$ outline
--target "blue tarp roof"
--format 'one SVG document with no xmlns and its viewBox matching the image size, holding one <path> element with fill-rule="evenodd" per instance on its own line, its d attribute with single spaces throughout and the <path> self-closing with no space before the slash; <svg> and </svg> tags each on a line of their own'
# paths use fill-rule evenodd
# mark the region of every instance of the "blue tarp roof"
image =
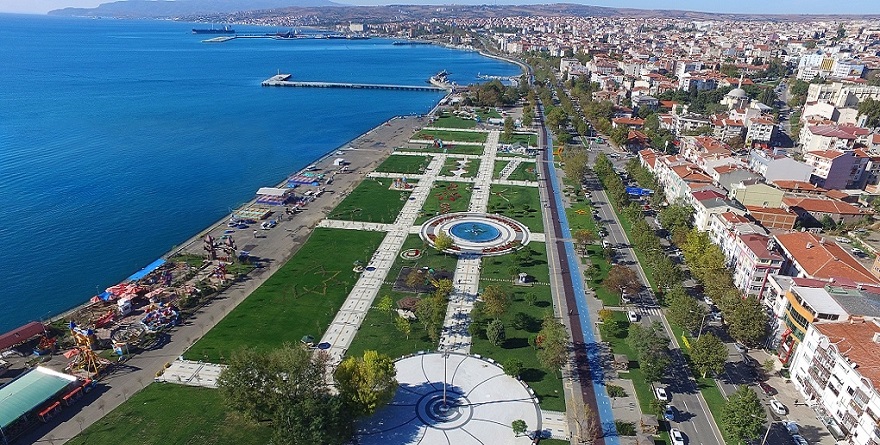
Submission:
<svg viewBox="0 0 880 445">
<path fill-rule="evenodd" d="M 140 279 L 144 277 L 153 271 L 157 269 L 166 262 L 164 259 L 160 258 L 146 266 L 134 274 L 127 278 L 128 281 L 135 281 Z"/>
<path fill-rule="evenodd" d="M 639 196 L 644 196 L 649 195 L 653 193 L 653 191 L 649 189 L 645 189 L 637 187 L 626 187 L 626 193 L 630 195 Z"/>
</svg>

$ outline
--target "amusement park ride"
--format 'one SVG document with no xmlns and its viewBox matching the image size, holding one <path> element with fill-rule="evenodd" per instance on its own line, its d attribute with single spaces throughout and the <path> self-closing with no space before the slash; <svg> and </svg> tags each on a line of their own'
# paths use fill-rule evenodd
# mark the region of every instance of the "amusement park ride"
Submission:
<svg viewBox="0 0 880 445">
<path fill-rule="evenodd" d="M 110 361 L 99 356 L 93 350 L 97 340 L 93 330 L 78 327 L 75 322 L 70 322 L 69 328 L 76 346 L 64 353 L 64 356 L 71 360 L 65 368 L 65 372 L 74 375 L 85 374 L 85 377 L 92 378 L 99 376 L 101 372 L 110 364 Z"/>
</svg>

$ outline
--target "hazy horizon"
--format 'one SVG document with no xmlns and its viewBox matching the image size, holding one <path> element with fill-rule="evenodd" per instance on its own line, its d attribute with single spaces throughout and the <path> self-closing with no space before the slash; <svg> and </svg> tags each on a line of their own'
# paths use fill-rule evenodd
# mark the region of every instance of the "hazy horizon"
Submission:
<svg viewBox="0 0 880 445">
<path fill-rule="evenodd" d="M 742 0 L 734 4 L 728 3 L 718 3 L 710 5 L 703 1 L 691 0 L 669 0 L 660 5 L 654 0 L 568 0 L 554 3 L 573 3 L 599 6 L 653 10 L 680 10 L 717 13 L 791 14 L 880 14 L 880 0 L 852 0 L 847 2 L 833 3 L 822 0 L 779 0 L 775 2 L 768 2 L 764 0 Z M 0 0 L 0 13 L 44 14 L 51 10 L 69 7 L 95 7 L 102 3 L 108 3 L 108 0 Z M 370 0 L 332 0 L 338 3 L 354 5 L 376 5 L 397 4 L 420 5 L 463 4 L 495 4 L 499 5 L 510 4 L 544 4 L 542 0 L 464 0 L 454 1 L 444 0 L 430 1 Z"/>
</svg>

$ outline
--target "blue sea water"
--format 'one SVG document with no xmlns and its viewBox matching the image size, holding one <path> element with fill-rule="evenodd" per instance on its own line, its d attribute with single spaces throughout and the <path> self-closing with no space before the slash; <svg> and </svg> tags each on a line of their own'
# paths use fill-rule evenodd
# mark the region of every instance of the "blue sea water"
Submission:
<svg viewBox="0 0 880 445">
<path fill-rule="evenodd" d="M 191 35 L 192 24 L 161 21 L 131 21 L 0 15 L 0 250 L 0 332 L 69 309 L 118 282 L 252 198 L 257 187 L 275 185 L 292 172 L 395 115 L 427 113 L 443 95 L 439 93 L 332 89 L 261 88 L 260 82 L 280 70 L 302 80 L 423 85 L 428 77 L 445 68 L 459 84 L 474 83 L 478 73 L 507 76 L 520 73 L 516 66 L 468 52 L 430 46 L 392 46 L 390 40 L 239 40 L 218 44 L 200 43 L 207 36 Z M 236 26 L 237 30 L 264 33 L 267 29 Z"/>
</svg>

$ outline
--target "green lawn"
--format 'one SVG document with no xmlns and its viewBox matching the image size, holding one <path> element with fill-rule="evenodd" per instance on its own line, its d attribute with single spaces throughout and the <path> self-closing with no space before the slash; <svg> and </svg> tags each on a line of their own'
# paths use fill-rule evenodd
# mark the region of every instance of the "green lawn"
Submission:
<svg viewBox="0 0 880 445">
<path fill-rule="evenodd" d="M 432 153 L 464 154 L 469 155 L 482 155 L 484 151 L 484 146 L 462 145 L 452 145 L 452 146 L 448 145 L 442 148 L 429 145 L 420 148 L 408 147 L 401 147 L 396 149 L 396 151 L 409 152 Z"/>
<path fill-rule="evenodd" d="M 433 122 L 430 126 L 441 128 L 471 129 L 476 128 L 476 121 L 472 119 L 465 119 L 449 114 L 445 114 Z"/>
<path fill-rule="evenodd" d="M 539 192 L 537 187 L 530 187 L 508 186 L 493 184 L 490 191 L 491 193 L 488 203 L 488 209 L 489 213 L 498 213 L 516 219 L 524 224 L 533 232 L 543 232 L 544 230 Z"/>
<path fill-rule="evenodd" d="M 539 331 L 541 321 L 546 313 L 552 313 L 552 299 L 551 290 L 548 285 L 536 284 L 531 287 L 514 286 L 508 268 L 513 263 L 515 255 L 509 254 L 504 256 L 487 258 L 483 261 L 480 289 L 490 285 L 499 286 L 511 296 L 511 302 L 506 312 L 501 318 L 506 327 L 506 340 L 497 347 L 484 338 L 474 337 L 471 352 L 492 358 L 502 364 L 513 358 L 517 358 L 523 362 L 524 368 L 521 377 L 535 392 L 543 409 L 565 411 L 562 379 L 542 368 L 536 356 L 536 352 L 529 344 L 528 339 Z M 525 264 L 522 270 L 536 278 L 540 282 L 547 282 L 549 273 L 545 247 L 540 243 L 530 243 L 533 253 L 531 261 Z M 523 329 L 518 329 L 513 326 L 514 316 L 520 312 L 528 314 L 531 320 Z M 531 292 L 537 297 L 535 306 L 529 306 L 524 297 Z"/>
<path fill-rule="evenodd" d="M 718 425 L 725 443 L 737 443 L 727 432 L 724 427 L 720 422 L 722 412 L 723 408 L 727 401 L 716 384 L 715 380 L 711 377 L 707 378 L 698 378 L 697 381 L 699 389 L 705 400 L 713 417 Z"/>
<path fill-rule="evenodd" d="M 452 172 L 458 170 L 461 161 L 465 161 L 463 168 L 466 172 L 460 176 L 464 178 L 472 178 L 476 176 L 479 170 L 481 159 L 467 159 L 451 157 L 448 156 L 441 170 L 441 175 L 448 176 L 455 176 Z"/>
<path fill-rule="evenodd" d="M 383 163 L 377 167 L 375 171 L 380 172 L 410 174 L 417 174 L 422 173 L 433 157 L 427 155 L 424 157 L 404 155 L 390 155 Z"/>
<path fill-rule="evenodd" d="M 420 224 L 432 217 L 442 213 L 462 212 L 467 210 L 468 208 L 472 193 L 471 189 L 472 185 L 468 183 L 435 181 L 422 209 L 422 216 L 417 218 L 416 224 Z"/>
<path fill-rule="evenodd" d="M 531 146 L 536 147 L 537 145 L 537 135 L 533 133 L 514 133 L 509 136 L 511 137 L 505 137 L 503 132 L 499 138 L 500 143 L 508 144 L 512 144 L 518 142 Z"/>
<path fill-rule="evenodd" d="M 420 131 L 413 136 L 412 139 L 421 140 L 425 140 L 429 142 L 436 138 L 442 140 L 444 143 L 449 142 L 473 142 L 484 143 L 486 142 L 488 133 L 484 132 L 470 131 L 440 130 L 426 129 Z"/>
<path fill-rule="evenodd" d="M 512 161 L 504 160 L 500 160 L 496 159 L 493 169 L 493 178 L 495 179 L 499 179 L 500 177 L 501 171 Z"/>
<path fill-rule="evenodd" d="M 217 390 L 179 385 L 152 383 L 67 443 L 74 445 L 118 445 L 120 441 L 133 444 L 154 445 L 179 444 L 234 445 L 245 444 L 262 445 L 270 443 L 272 432 L 270 427 L 245 420 L 225 407 Z"/>
<path fill-rule="evenodd" d="M 387 178 L 367 178 L 345 198 L 333 211 L 328 218 L 341 220 L 386 223 L 390 223 L 394 221 L 403 207 L 410 193 L 389 189 L 393 179 Z M 415 184 L 414 180 L 409 182 Z"/>
<path fill-rule="evenodd" d="M 476 114 L 484 121 L 490 118 L 502 118 L 501 114 L 495 109 L 491 108 L 485 108 L 481 109 L 477 109 Z"/>
<path fill-rule="evenodd" d="M 320 338 L 342 304 L 359 276 L 351 270 L 355 261 L 367 262 L 384 238 L 386 233 L 322 228 L 317 228 L 303 247 L 285 264 L 185 353 L 187 359 L 220 362 L 234 350 L 245 347 L 268 349 L 287 343 L 298 343 L 303 336 L 311 335 L 316 339 Z M 213 304 L 224 304 L 220 301 Z"/>
<path fill-rule="evenodd" d="M 536 163 L 531 162 L 523 162 L 518 165 L 510 175 L 507 179 L 514 180 L 533 181 L 537 181 Z"/>
</svg>

